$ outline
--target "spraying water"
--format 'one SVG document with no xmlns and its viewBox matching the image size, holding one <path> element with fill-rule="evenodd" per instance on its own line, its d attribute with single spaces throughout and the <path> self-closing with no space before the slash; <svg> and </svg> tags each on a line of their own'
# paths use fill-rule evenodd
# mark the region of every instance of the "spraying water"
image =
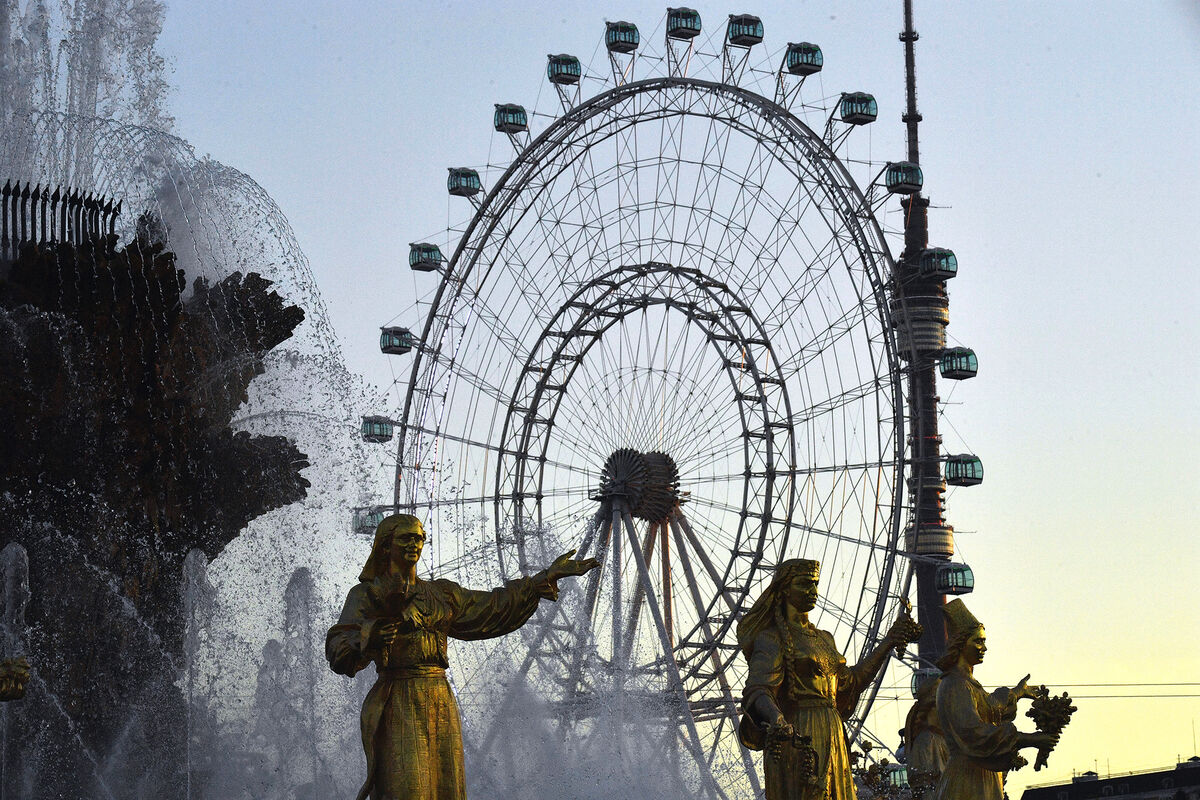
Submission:
<svg viewBox="0 0 1200 800">
<path fill-rule="evenodd" d="M 52 4 L 37 1 L 0 3 L 0 180 L 71 189 L 121 201 L 115 232 L 119 242 L 141 242 L 152 260 L 169 251 L 189 282 L 180 300 L 210 314 L 208 324 L 249 332 L 259 329 L 253 318 L 228 320 L 214 298 L 230 293 L 277 292 L 281 309 L 301 308 L 304 317 L 281 345 L 265 348 L 243 341 L 249 356 L 207 364 L 212 418 L 230 417 L 235 442 L 285 437 L 307 460 L 303 478 L 312 486 L 304 500 L 258 515 L 233 538 L 214 530 L 202 548 L 175 552 L 157 529 L 128 530 L 123 507 L 106 507 L 103 487 L 82 485 L 35 486 L 31 496 L 5 496 L 2 509 L 13 536 L 38 547 L 30 572 L 38 623 L 19 646 L 6 639 L 6 656 L 27 648 L 36 673 L 26 702 L 4 711 L 1 792 L 27 798 L 62 790 L 78 795 L 236 797 L 243 789 L 258 796 L 325 796 L 335 773 L 347 787 L 358 780 L 360 756 L 340 732 L 356 733 L 356 684 L 347 685 L 320 667 L 319 640 L 364 545 L 349 536 L 348 508 L 372 501 L 384 489 L 371 484 L 388 473 L 364 454 L 356 429 L 366 407 L 361 386 L 348 374 L 307 263 L 280 209 L 248 175 L 196 154 L 172 129 L 166 106 L 165 62 L 155 46 L 165 9 L 155 1 L 85 0 Z M 90 444 L 70 438 L 90 429 L 88 355 L 68 321 L 0 313 L 10 379 L 22 396 L 44 392 L 39 375 L 60 374 L 66 389 L 62 435 L 53 441 L 69 458 L 85 458 Z M 129 339 L 108 341 L 122 386 L 134 380 L 138 352 L 173 352 L 173 313 L 135 288 L 119 305 L 135 316 Z M 271 701 L 272 669 L 301 716 L 298 746 L 266 741 L 254 721 Z M 53 619 L 81 621 L 90 613 L 98 622 L 90 634 L 109 651 L 93 664 Z M 186 458 L 170 440 L 172 416 L 160 409 L 149 420 L 168 435 L 167 455 Z M 145 498 L 149 518 L 171 518 L 170 499 Z M 134 544 L 115 563 L 104 542 L 118 534 Z M 107 673 L 104 658 L 122 662 L 139 683 Z M 279 770 L 284 754 L 296 753 L 304 769 Z M 127 700 L 105 707 L 106 680 Z M 124 719 L 95 720 L 95 704 Z M 174 350 L 192 371 L 202 366 L 184 350 Z M 65 592 L 54 580 L 67 576 L 79 584 Z M 63 680 L 74 686 L 68 698 L 53 690 Z M 243 277 L 252 272 L 271 282 L 264 288 Z M 95 272 L 74 277 L 89 286 L 100 278 Z M 228 498 L 212 496 L 219 517 Z M 167 376 L 147 377 L 162 390 Z M 144 260 L 142 279 L 157 269 Z M 53 657 L 57 645 L 71 657 Z"/>
</svg>

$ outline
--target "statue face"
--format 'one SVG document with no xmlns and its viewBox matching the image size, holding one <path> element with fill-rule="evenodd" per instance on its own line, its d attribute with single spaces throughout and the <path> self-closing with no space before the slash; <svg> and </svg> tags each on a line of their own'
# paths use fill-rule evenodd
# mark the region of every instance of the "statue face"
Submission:
<svg viewBox="0 0 1200 800">
<path fill-rule="evenodd" d="M 987 650 L 986 643 L 986 637 L 984 629 L 980 627 L 968 640 L 963 652 L 966 659 L 972 666 L 981 663 Z"/>
<path fill-rule="evenodd" d="M 425 541 L 425 534 L 418 530 L 406 528 L 394 531 L 392 535 L 390 553 L 393 562 L 404 564 L 416 564 L 420 557 Z"/>
<path fill-rule="evenodd" d="M 815 607 L 818 595 L 818 579 L 806 574 L 796 574 L 788 585 L 787 596 L 789 604 L 798 610 L 804 612 L 810 611 Z"/>
</svg>

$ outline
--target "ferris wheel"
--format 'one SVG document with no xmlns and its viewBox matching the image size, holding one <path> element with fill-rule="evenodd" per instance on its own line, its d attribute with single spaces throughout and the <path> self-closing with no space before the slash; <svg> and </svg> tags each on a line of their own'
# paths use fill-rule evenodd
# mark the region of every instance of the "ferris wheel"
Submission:
<svg viewBox="0 0 1200 800">
<path fill-rule="evenodd" d="M 816 624 L 830 632 L 851 661 L 877 643 L 905 591 L 898 551 L 906 519 L 905 365 L 921 324 L 891 291 L 894 263 L 877 217 L 884 199 L 920 189 L 920 169 L 906 162 L 869 165 L 857 181 L 841 152 L 854 130 L 877 117 L 875 98 L 859 91 L 824 96 L 804 84 L 824 66 L 821 48 L 803 41 L 762 57 L 763 23 L 751 15 L 732 15 L 705 39 L 697 11 L 669 8 L 652 46 L 631 22 L 606 23 L 606 68 L 592 73 L 573 55 L 549 55 L 545 74 L 561 105 L 539 131 L 519 103 L 495 105 L 493 127 L 513 144 L 514 158 L 503 170 L 449 169 L 448 192 L 472 204 L 473 216 L 443 242 L 413 243 L 409 266 L 438 279 L 421 326 L 384 328 L 383 350 L 412 357 L 399 422 L 394 508 L 420 514 L 434 533 L 435 558 L 445 570 L 487 558 L 506 579 L 538 569 L 562 547 L 602 561 L 525 635 L 515 673 L 537 691 L 560 738 L 597 736 L 616 705 L 661 719 L 662 731 L 644 737 L 647 748 L 679 766 L 681 789 L 710 798 L 762 793 L 752 755 L 737 743 L 738 704 L 747 666 L 736 645 L 735 624 L 785 557 L 815 558 L 824 564 Z M 505 737 L 493 727 L 467 746 L 488 749 Z M 861 722 L 874 695 L 869 691 L 855 718 Z"/>
</svg>

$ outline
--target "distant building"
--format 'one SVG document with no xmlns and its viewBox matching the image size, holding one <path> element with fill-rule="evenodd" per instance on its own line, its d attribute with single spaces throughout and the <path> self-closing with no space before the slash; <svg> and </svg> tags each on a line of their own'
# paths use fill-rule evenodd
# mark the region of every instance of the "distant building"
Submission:
<svg viewBox="0 0 1200 800">
<path fill-rule="evenodd" d="M 1194 756 L 1172 768 L 1115 775 L 1102 778 L 1095 772 L 1089 771 L 1077 776 L 1069 783 L 1036 786 L 1026 789 L 1021 800 L 1105 800 L 1109 797 L 1113 800 L 1200 800 L 1200 757 Z"/>
</svg>

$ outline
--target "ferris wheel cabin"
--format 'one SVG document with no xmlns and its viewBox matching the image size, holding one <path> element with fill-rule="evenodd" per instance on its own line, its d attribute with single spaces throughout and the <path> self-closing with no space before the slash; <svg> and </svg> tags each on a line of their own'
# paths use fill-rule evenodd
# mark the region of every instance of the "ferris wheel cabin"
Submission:
<svg viewBox="0 0 1200 800">
<path fill-rule="evenodd" d="M 355 534 L 370 536 L 374 535 L 378 526 L 388 514 L 390 507 L 382 506 L 370 506 L 352 509 L 352 529 Z"/>
<path fill-rule="evenodd" d="M 445 258 L 436 244 L 424 243 L 410 243 L 409 263 L 412 270 L 422 272 L 428 272 L 437 271 L 444 262 Z"/>
<path fill-rule="evenodd" d="M 401 327 L 381 327 L 380 346 L 381 352 L 385 354 L 403 355 L 411 351 L 416 344 L 415 336 L 409 329 Z"/>
<path fill-rule="evenodd" d="M 878 109 L 876 101 L 872 94 L 861 92 L 852 92 L 843 95 L 840 102 L 840 115 L 843 122 L 853 125 L 864 125 L 875 121 L 878 115 Z"/>
<path fill-rule="evenodd" d="M 528 131 L 528 116 L 524 107 L 517 104 L 495 104 L 494 127 L 497 132 L 509 134 Z"/>
<path fill-rule="evenodd" d="M 945 479 L 947 484 L 958 486 L 971 486 L 980 484 L 983 480 L 983 468 L 981 460 L 976 456 L 968 454 L 947 456 L 945 466 Z"/>
<path fill-rule="evenodd" d="M 923 183 L 923 174 L 919 166 L 912 162 L 903 161 L 889 163 L 886 168 L 885 179 L 885 184 L 888 192 L 895 194 L 913 194 L 921 190 Z"/>
<path fill-rule="evenodd" d="M 361 434 L 364 441 L 375 443 L 382 443 L 390 441 L 393 437 L 394 431 L 394 424 L 389 418 L 378 416 L 363 416 L 361 426 Z"/>
<path fill-rule="evenodd" d="M 671 39 L 690 40 L 697 36 L 701 31 L 701 16 L 696 10 L 684 7 L 667 9 L 666 36 Z"/>
<path fill-rule="evenodd" d="M 638 48 L 640 41 L 639 31 L 635 24 L 623 21 L 606 23 L 605 44 L 608 52 L 626 54 L 634 52 Z"/>
<path fill-rule="evenodd" d="M 820 71 L 823 66 L 823 54 L 819 46 L 808 42 L 789 43 L 785 55 L 785 68 L 790 74 L 804 76 L 810 75 Z"/>
<path fill-rule="evenodd" d="M 454 196 L 471 197 L 482 191 L 482 186 L 478 171 L 468 168 L 450 168 L 447 183 L 448 193 Z"/>
<path fill-rule="evenodd" d="M 943 594 L 954 595 L 960 595 L 972 592 L 974 587 L 974 578 L 972 570 L 968 565 L 960 563 L 949 563 L 938 566 L 935 578 L 935 584 L 938 591 Z"/>
<path fill-rule="evenodd" d="M 751 47 L 762 42 L 764 37 L 764 27 L 760 18 L 756 16 L 747 14 L 729 15 L 727 30 L 727 43 L 742 47 Z"/>
<path fill-rule="evenodd" d="M 922 688 L 931 682 L 935 681 L 941 677 L 942 671 L 934 667 L 924 667 L 914 670 L 910 682 L 910 691 L 915 698 Z"/>
<path fill-rule="evenodd" d="M 918 267 L 918 273 L 921 278 L 943 281 L 953 278 L 957 273 L 957 260 L 954 252 L 946 248 L 935 247 L 926 249 L 921 252 Z"/>
<path fill-rule="evenodd" d="M 547 77 L 551 83 L 562 85 L 574 85 L 578 83 L 582 74 L 581 64 L 578 58 L 567 54 L 559 54 L 557 55 L 548 55 Z"/>
<path fill-rule="evenodd" d="M 978 369 L 978 362 L 976 354 L 972 349 L 963 347 L 948 348 L 942 353 L 939 364 L 940 373 L 943 378 L 958 380 L 968 379 L 977 375 Z"/>
</svg>

